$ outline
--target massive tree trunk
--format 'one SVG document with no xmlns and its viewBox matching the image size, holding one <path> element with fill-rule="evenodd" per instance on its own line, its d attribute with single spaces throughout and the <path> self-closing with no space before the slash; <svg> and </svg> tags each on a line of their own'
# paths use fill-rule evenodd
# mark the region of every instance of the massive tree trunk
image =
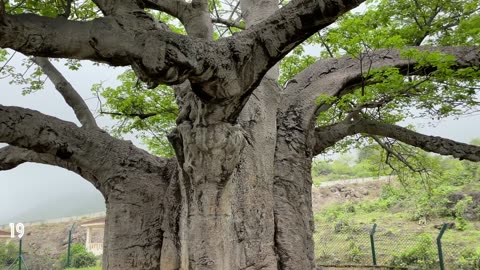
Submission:
<svg viewBox="0 0 480 270">
<path fill-rule="evenodd" d="M 110 176 L 105 187 L 101 188 L 105 198 L 107 212 L 104 240 L 103 268 L 108 269 L 159 269 L 162 244 L 163 244 L 164 232 L 162 228 L 162 221 L 166 211 L 166 206 L 170 204 L 164 198 L 172 199 L 168 188 L 170 182 L 175 183 L 176 175 L 176 160 L 163 160 L 158 168 L 143 167 L 132 170 L 126 170 L 120 174 Z M 142 163 L 141 159 L 131 155 L 128 162 Z"/>
<path fill-rule="evenodd" d="M 275 237 L 277 252 L 279 257 L 280 269 L 314 269 L 314 248 L 312 235 L 314 230 L 311 191 L 312 186 L 311 169 L 313 154 L 311 150 L 312 141 L 311 122 L 309 117 L 305 117 L 302 106 L 293 106 L 288 99 L 288 92 L 284 92 L 282 102 L 278 115 L 277 138 L 275 156 L 274 196 L 275 206 L 274 210 L 275 216 Z"/>
<path fill-rule="evenodd" d="M 348 92 L 361 82 L 363 65 L 375 68 L 389 66 L 397 67 L 407 73 L 416 62 L 400 58 L 396 50 L 373 52 L 367 64 L 348 57 L 319 61 L 298 75 L 283 90 L 277 85 L 278 69 L 275 64 L 294 47 L 314 33 L 333 22 L 339 15 L 360 4 L 364 0 L 331 0 L 319 1 L 293 0 L 279 11 L 275 0 L 241 0 L 240 4 L 247 28 L 244 32 L 213 42 L 212 27 L 207 0 L 159 0 L 129 1 L 95 0 L 105 16 L 88 22 L 73 22 L 60 18 L 55 19 L 31 15 L 10 15 L 0 8 L 0 47 L 14 49 L 33 56 L 77 115 L 82 127 L 30 110 L 0 105 L 0 141 L 10 145 L 0 150 L 0 170 L 11 169 L 24 162 L 35 162 L 59 166 L 77 173 L 95 185 L 104 195 L 107 208 L 106 230 L 104 243 L 103 268 L 111 270 L 150 269 L 175 270 L 206 269 L 211 270 L 262 269 L 301 270 L 314 268 L 313 219 L 311 204 L 311 162 L 313 157 L 346 136 L 361 133 L 392 137 L 427 150 L 471 160 L 480 160 L 479 148 L 439 138 L 430 137 L 397 127 L 354 117 L 332 126 L 314 128 L 318 112 L 328 108 L 329 104 L 317 104 L 316 99 L 320 94 L 338 96 Z M 130 65 L 140 79 L 153 87 L 161 83 L 173 86 L 180 110 L 176 129 L 168 136 L 176 152 L 176 159 L 165 159 L 151 155 L 128 142 L 113 138 L 99 128 L 88 108 L 65 78 L 45 59 L 40 56 L 95 60 L 113 65 Z M 189 36 L 173 34 L 142 10 L 146 7 L 165 12 L 178 18 L 185 27 Z M 480 54 L 477 47 L 448 47 L 438 49 L 457 56 L 457 68 L 480 65 Z"/>
<path fill-rule="evenodd" d="M 179 268 L 184 269 L 277 269 L 277 260 L 275 252 L 273 210 L 274 203 L 272 191 L 273 165 L 276 126 L 275 115 L 279 92 L 277 84 L 267 76 L 256 89 L 256 98 L 250 100 L 238 116 L 238 108 L 242 108 L 242 100 L 236 98 L 228 104 L 212 103 L 188 94 L 182 97 L 183 102 L 181 110 L 188 116 L 177 119 L 178 127 L 170 138 L 175 148 L 179 164 L 179 175 L 182 205 L 178 227 L 178 233 L 180 244 L 176 251 L 179 257 Z M 263 14 L 258 10 L 247 10 L 247 28 L 255 21 L 259 21 L 260 15 L 267 15 L 277 9 L 274 1 L 262 1 Z M 199 36 L 203 33 L 191 28 L 186 27 L 188 33 Z M 189 91 L 187 83 L 177 89 L 177 93 Z M 230 78 L 244 85 L 241 77 Z M 162 269 L 176 269 L 177 265 L 171 267 L 163 265 Z M 242 5 L 253 6 L 247 1 L 243 1 Z M 276 67 L 269 72 L 275 74 Z"/>
</svg>

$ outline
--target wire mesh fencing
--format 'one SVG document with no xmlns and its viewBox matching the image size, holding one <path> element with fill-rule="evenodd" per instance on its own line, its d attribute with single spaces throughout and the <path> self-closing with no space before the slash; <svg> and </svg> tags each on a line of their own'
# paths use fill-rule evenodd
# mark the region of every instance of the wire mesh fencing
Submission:
<svg viewBox="0 0 480 270">
<path fill-rule="evenodd" d="M 352 264 L 365 265 L 372 264 L 372 259 L 370 251 L 369 228 L 371 226 L 359 225 L 351 225 L 351 226 L 341 223 L 337 223 L 332 225 L 317 226 L 314 236 L 315 248 L 315 256 L 319 265 L 341 265 Z"/>
<path fill-rule="evenodd" d="M 427 232 L 405 231 L 399 229 L 385 228 L 379 225 L 374 228 L 373 224 L 349 224 L 338 222 L 339 223 L 317 225 L 314 236 L 316 263 L 320 266 L 379 266 L 396 269 L 451 269 L 480 270 L 480 257 L 478 262 L 469 262 L 459 267 L 462 253 L 469 248 L 454 242 L 456 230 L 450 230 L 445 226 L 445 235 L 449 235 L 449 239 L 454 241 L 442 241 L 440 231 L 436 229 Z M 480 238 L 477 243 L 480 248 Z M 440 242 L 441 249 L 437 246 Z"/>
</svg>

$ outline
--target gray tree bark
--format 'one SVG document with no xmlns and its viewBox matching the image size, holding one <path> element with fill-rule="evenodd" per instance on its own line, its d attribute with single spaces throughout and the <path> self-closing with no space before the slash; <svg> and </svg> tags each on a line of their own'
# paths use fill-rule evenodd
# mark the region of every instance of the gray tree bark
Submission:
<svg viewBox="0 0 480 270">
<path fill-rule="evenodd" d="M 313 220 L 311 201 L 311 162 L 313 157 L 346 136 L 362 133 L 392 137 L 437 153 L 478 161 L 480 148 L 414 133 L 400 127 L 368 122 L 364 119 L 350 118 L 334 126 L 315 128 L 315 120 L 319 112 L 328 108 L 328 104 L 316 104 L 315 99 L 321 94 L 339 96 L 350 91 L 362 80 L 361 64 L 348 57 L 319 61 L 301 73 L 283 90 L 277 85 L 278 69 L 275 64 L 298 44 L 317 31 L 335 21 L 337 17 L 364 1 L 325 0 L 321 1 L 293 0 L 279 11 L 275 0 L 241 0 L 240 4 L 247 28 L 244 32 L 214 42 L 207 0 L 149 0 L 129 1 L 95 0 L 104 17 L 88 22 L 74 22 L 31 15 L 11 15 L 0 12 L 0 47 L 13 49 L 36 57 L 35 62 L 41 66 L 80 120 L 81 127 L 31 110 L 0 105 L 0 141 L 10 145 L 0 150 L 0 170 L 11 169 L 26 161 L 54 165 L 76 172 L 92 183 L 104 195 L 107 208 L 106 230 L 104 243 L 103 268 L 113 270 L 142 269 L 206 269 L 210 270 L 257 269 L 314 269 Z M 168 136 L 176 152 L 176 159 L 165 159 L 151 155 L 128 142 L 113 138 L 96 126 L 95 120 L 75 90 L 48 60 L 39 56 L 85 59 L 132 67 L 139 78 L 154 86 L 160 83 L 173 85 L 180 110 L 176 129 Z M 404 70 L 416 63 L 401 59 L 396 51 L 389 50 L 373 53 L 368 64 L 373 67 L 394 66 Z M 177 17 L 185 26 L 188 36 L 175 35 L 142 10 L 152 8 Z M 457 55 L 457 67 L 480 66 L 480 53 L 477 47 L 436 48 Z"/>
</svg>

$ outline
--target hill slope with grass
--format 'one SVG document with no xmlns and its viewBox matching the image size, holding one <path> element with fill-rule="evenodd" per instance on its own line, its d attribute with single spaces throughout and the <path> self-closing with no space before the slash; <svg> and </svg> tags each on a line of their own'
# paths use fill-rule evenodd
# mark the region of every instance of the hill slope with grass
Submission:
<svg viewBox="0 0 480 270">
<path fill-rule="evenodd" d="M 439 260 L 437 246 L 435 241 L 443 224 L 448 224 L 442 240 L 446 269 L 473 270 L 480 270 L 480 193 L 480 164 L 420 153 L 416 157 L 419 170 L 401 169 L 393 171 L 372 161 L 381 157 L 378 153 L 366 159 L 358 160 L 342 158 L 328 162 L 323 162 L 312 170 L 315 185 L 313 195 L 314 206 L 316 200 L 315 196 L 320 197 L 314 209 L 315 217 L 315 254 L 318 264 L 326 266 L 357 265 L 373 265 L 370 234 L 376 223 L 374 237 L 377 264 L 392 267 L 413 267 L 417 269 L 439 269 Z M 335 175 L 357 177 L 359 172 L 364 175 L 387 174 L 398 174 L 397 179 L 390 181 L 378 181 L 322 187 L 321 182 L 336 180 Z"/>
</svg>

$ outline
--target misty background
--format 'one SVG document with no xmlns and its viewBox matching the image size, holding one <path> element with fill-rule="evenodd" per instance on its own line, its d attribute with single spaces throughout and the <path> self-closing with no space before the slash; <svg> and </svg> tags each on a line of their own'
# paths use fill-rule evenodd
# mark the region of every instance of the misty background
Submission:
<svg viewBox="0 0 480 270">
<path fill-rule="evenodd" d="M 105 209 L 104 197 L 90 183 L 74 173 L 64 169 L 52 166 L 30 163 L 26 163 L 8 171 L 0 171 L 0 224 L 35 221 L 63 217 L 82 215 L 106 210 Z M 21 86 L 9 84 L 10 78 L 0 80 L 0 104 L 4 105 L 24 107 L 79 124 L 72 110 L 65 102 L 49 80 L 45 81 L 44 89 L 24 96 Z M 82 68 L 77 72 L 68 69 L 62 62 L 54 61 L 53 63 L 86 101 L 96 117 L 99 105 L 97 98 L 90 91 L 92 84 L 101 82 L 106 86 L 114 86 L 118 85 L 116 77 L 126 69 L 122 68 L 112 68 L 105 65 L 96 65 L 88 61 L 82 61 Z M 24 56 L 17 53 L 9 64 L 17 67 L 18 72 L 23 72 L 27 67 L 21 65 Z M 110 127 L 114 122 L 108 117 L 97 117 L 98 124 L 102 127 Z M 6 144 L 0 144 L 3 148 Z"/>
<path fill-rule="evenodd" d="M 88 214 L 105 210 L 104 198 L 90 183 L 79 176 L 64 169 L 51 166 L 28 163 L 8 171 L 0 171 L 0 225 L 10 223 L 27 222 Z M 9 84 L 9 79 L 0 79 L 0 104 L 4 105 L 25 107 L 72 122 L 78 123 L 73 112 L 53 86 L 51 82 L 47 79 L 43 90 L 23 96 L 21 86 Z M 71 71 L 63 65 L 64 62 L 55 61 L 53 63 L 63 74 L 86 101 L 91 110 L 98 116 L 98 100 L 90 90 L 93 84 L 102 82 L 104 86 L 114 86 L 118 85 L 116 77 L 126 69 L 122 68 L 114 68 L 103 65 L 98 66 L 88 61 L 83 61 L 81 71 Z M 440 136 L 467 143 L 473 139 L 480 136 L 479 115 L 471 115 L 457 119 L 450 118 L 439 121 L 434 121 L 427 119 L 414 119 L 404 124 L 415 124 L 418 131 L 426 134 Z M 20 65 L 25 56 L 17 53 L 10 64 L 18 67 L 18 72 L 22 72 L 27 68 Z M 109 117 L 96 117 L 100 127 L 109 127 L 114 123 Z M 130 139 L 138 146 L 142 147 L 132 134 Z M 318 55 L 318 49 L 311 54 Z M 6 145 L 0 143 L 1 148 Z"/>
</svg>

